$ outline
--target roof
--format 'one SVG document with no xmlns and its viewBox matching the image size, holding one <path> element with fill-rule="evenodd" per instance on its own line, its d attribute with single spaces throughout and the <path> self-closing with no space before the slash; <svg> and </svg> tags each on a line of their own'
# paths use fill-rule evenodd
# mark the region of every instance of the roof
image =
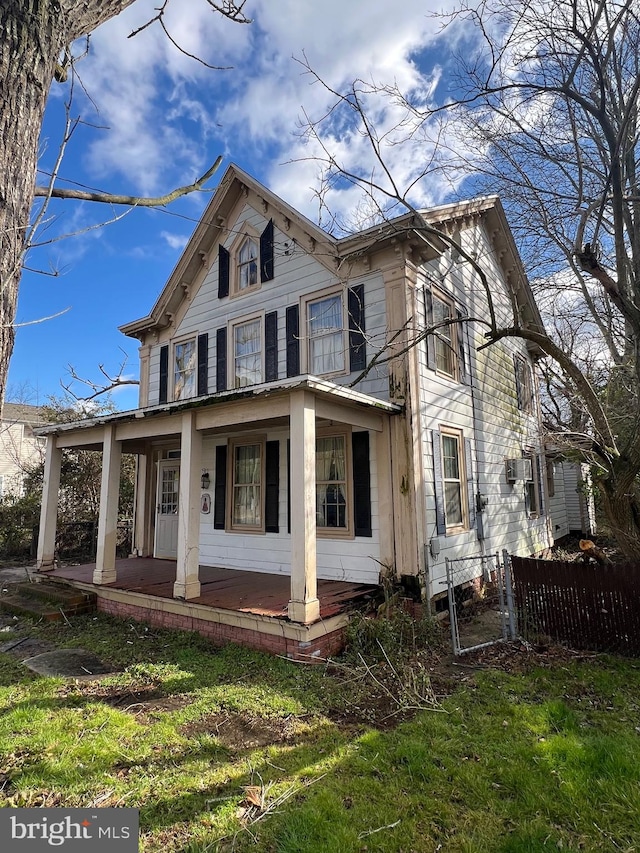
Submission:
<svg viewBox="0 0 640 853">
<path fill-rule="evenodd" d="M 2 408 L 2 421 L 6 423 L 23 423 L 31 425 L 42 424 L 47 422 L 42 413 L 42 407 L 19 403 L 5 402 Z"/>
<path fill-rule="evenodd" d="M 35 431 L 39 435 L 53 435 L 106 424 L 172 414 L 183 411 L 235 401 L 241 399 L 259 399 L 289 391 L 305 388 L 322 396 L 331 398 L 353 405 L 377 410 L 387 414 L 396 414 L 402 411 L 402 406 L 379 399 L 344 385 L 339 385 L 325 379 L 310 375 L 302 375 L 275 383 L 271 382 L 239 389 L 231 389 L 204 396 L 163 404 L 88 418 L 78 421 L 44 425 Z"/>
</svg>

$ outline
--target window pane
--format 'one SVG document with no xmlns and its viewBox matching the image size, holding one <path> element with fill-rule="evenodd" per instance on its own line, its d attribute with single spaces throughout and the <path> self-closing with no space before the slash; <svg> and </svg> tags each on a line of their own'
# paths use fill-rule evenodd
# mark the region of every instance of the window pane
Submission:
<svg viewBox="0 0 640 853">
<path fill-rule="evenodd" d="M 446 523 L 448 527 L 452 526 L 461 525 L 463 522 L 462 507 L 460 489 L 460 484 L 457 482 L 445 482 L 445 505 Z"/>
<path fill-rule="evenodd" d="M 234 448 L 233 493 L 232 522 L 234 526 L 245 526 L 259 527 L 261 523 L 261 445 L 241 445 Z"/>
<path fill-rule="evenodd" d="M 340 294 L 308 304 L 309 368 L 310 373 L 320 375 L 327 373 L 340 371 L 344 370 L 344 344 L 342 298 Z"/>
<path fill-rule="evenodd" d="M 261 336 L 261 325 L 259 319 L 234 328 L 234 334 L 235 387 L 242 387 L 260 383 L 262 379 Z"/>
<path fill-rule="evenodd" d="M 457 437 L 443 435 L 442 439 L 443 457 L 443 471 L 445 479 L 459 479 L 458 443 Z"/>
<path fill-rule="evenodd" d="M 436 369 L 440 372 L 452 376 L 455 368 L 453 345 L 453 326 L 441 326 L 434 337 L 435 343 Z M 452 318 L 452 309 L 449 304 L 433 296 L 432 302 L 433 320 L 433 324 L 436 325 Z"/>
<path fill-rule="evenodd" d="M 184 399 L 195 396 L 196 392 L 196 375 L 197 357 L 195 340 L 193 340 L 175 345 L 174 384 L 174 400 Z"/>
<path fill-rule="evenodd" d="M 346 497 L 346 455 L 345 436 L 319 437 L 316 442 L 316 522 L 318 527 L 325 528 L 347 528 Z"/>
</svg>

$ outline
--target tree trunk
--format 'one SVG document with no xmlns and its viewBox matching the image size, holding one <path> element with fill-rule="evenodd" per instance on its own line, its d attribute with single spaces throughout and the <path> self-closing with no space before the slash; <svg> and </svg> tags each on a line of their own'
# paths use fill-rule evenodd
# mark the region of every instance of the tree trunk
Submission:
<svg viewBox="0 0 640 853">
<path fill-rule="evenodd" d="M 9 363 L 13 349 L 15 336 L 14 324 L 24 250 L 24 242 L 33 201 L 39 140 L 45 106 L 56 64 L 64 47 L 129 6 L 135 0 L 0 0 L 0 409 L 4 400 Z"/>
<path fill-rule="evenodd" d="M 0 219 L 0 405 L 4 399 L 9 362 L 13 349 L 15 333 L 13 328 L 23 256 L 25 232 L 28 225 L 33 197 L 39 140 L 45 105 L 57 59 L 65 43 L 60 26 L 60 11 L 58 5 L 46 0 L 22 0 L 22 2 L 0 2 Z"/>
<path fill-rule="evenodd" d="M 634 482 L 635 478 L 625 476 L 624 478 L 604 479 L 597 481 L 602 501 L 602 507 L 609 525 L 611 534 L 625 558 L 635 561 L 640 560 L 640 505 Z"/>
</svg>

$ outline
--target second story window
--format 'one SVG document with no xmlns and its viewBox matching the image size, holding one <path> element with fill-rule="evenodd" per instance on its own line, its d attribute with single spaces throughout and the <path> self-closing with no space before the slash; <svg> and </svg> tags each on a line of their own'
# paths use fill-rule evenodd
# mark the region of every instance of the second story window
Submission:
<svg viewBox="0 0 640 853">
<path fill-rule="evenodd" d="M 307 372 L 318 376 L 332 373 L 343 372 L 345 368 L 345 344 L 342 294 L 338 293 L 312 301 L 307 303 L 308 359 Z"/>
<path fill-rule="evenodd" d="M 190 398 L 196 396 L 197 362 L 197 352 L 195 338 L 175 344 L 174 350 L 174 392 L 173 396 L 174 400 L 178 400 Z"/>
<path fill-rule="evenodd" d="M 454 309 L 451 303 L 433 293 L 432 298 L 432 322 L 434 326 L 443 323 L 437 330 L 435 334 L 435 350 L 436 372 L 455 379 L 457 370 L 456 355 L 455 324 L 445 324 L 454 317 Z"/>
<path fill-rule="evenodd" d="M 237 259 L 237 291 L 242 292 L 257 285 L 259 280 L 258 275 L 259 254 L 257 241 L 250 237 L 247 237 L 242 244 L 238 252 Z"/>
<path fill-rule="evenodd" d="M 534 400 L 533 378 L 530 364 L 522 356 L 514 356 L 515 377 L 516 391 L 518 403 L 518 408 L 522 411 L 529 414 L 533 414 L 535 409 Z"/>
<path fill-rule="evenodd" d="M 261 319 L 256 319 L 237 325 L 233 327 L 234 388 L 243 387 L 262 383 L 262 356 Z"/>
</svg>

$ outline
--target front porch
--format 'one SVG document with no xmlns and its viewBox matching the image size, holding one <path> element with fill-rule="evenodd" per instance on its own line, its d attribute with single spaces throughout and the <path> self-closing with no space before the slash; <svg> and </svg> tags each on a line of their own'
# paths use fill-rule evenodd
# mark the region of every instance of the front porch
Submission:
<svg viewBox="0 0 640 853">
<path fill-rule="evenodd" d="M 129 558 L 116 560 L 116 580 L 109 583 L 94 584 L 95 563 L 57 568 L 37 573 L 42 580 L 56 581 L 98 594 L 98 610 L 122 618 L 130 618 L 162 627 L 195 631 L 217 643 L 234 642 L 297 659 L 326 656 L 339 650 L 350 612 L 374 596 L 379 588 L 371 585 L 325 580 L 318 580 L 319 617 L 314 623 L 304 625 L 290 621 L 288 614 L 291 587 L 289 576 L 206 566 L 199 566 L 200 595 L 184 601 L 173 597 L 177 566 L 175 561 L 147 558 Z"/>
</svg>

